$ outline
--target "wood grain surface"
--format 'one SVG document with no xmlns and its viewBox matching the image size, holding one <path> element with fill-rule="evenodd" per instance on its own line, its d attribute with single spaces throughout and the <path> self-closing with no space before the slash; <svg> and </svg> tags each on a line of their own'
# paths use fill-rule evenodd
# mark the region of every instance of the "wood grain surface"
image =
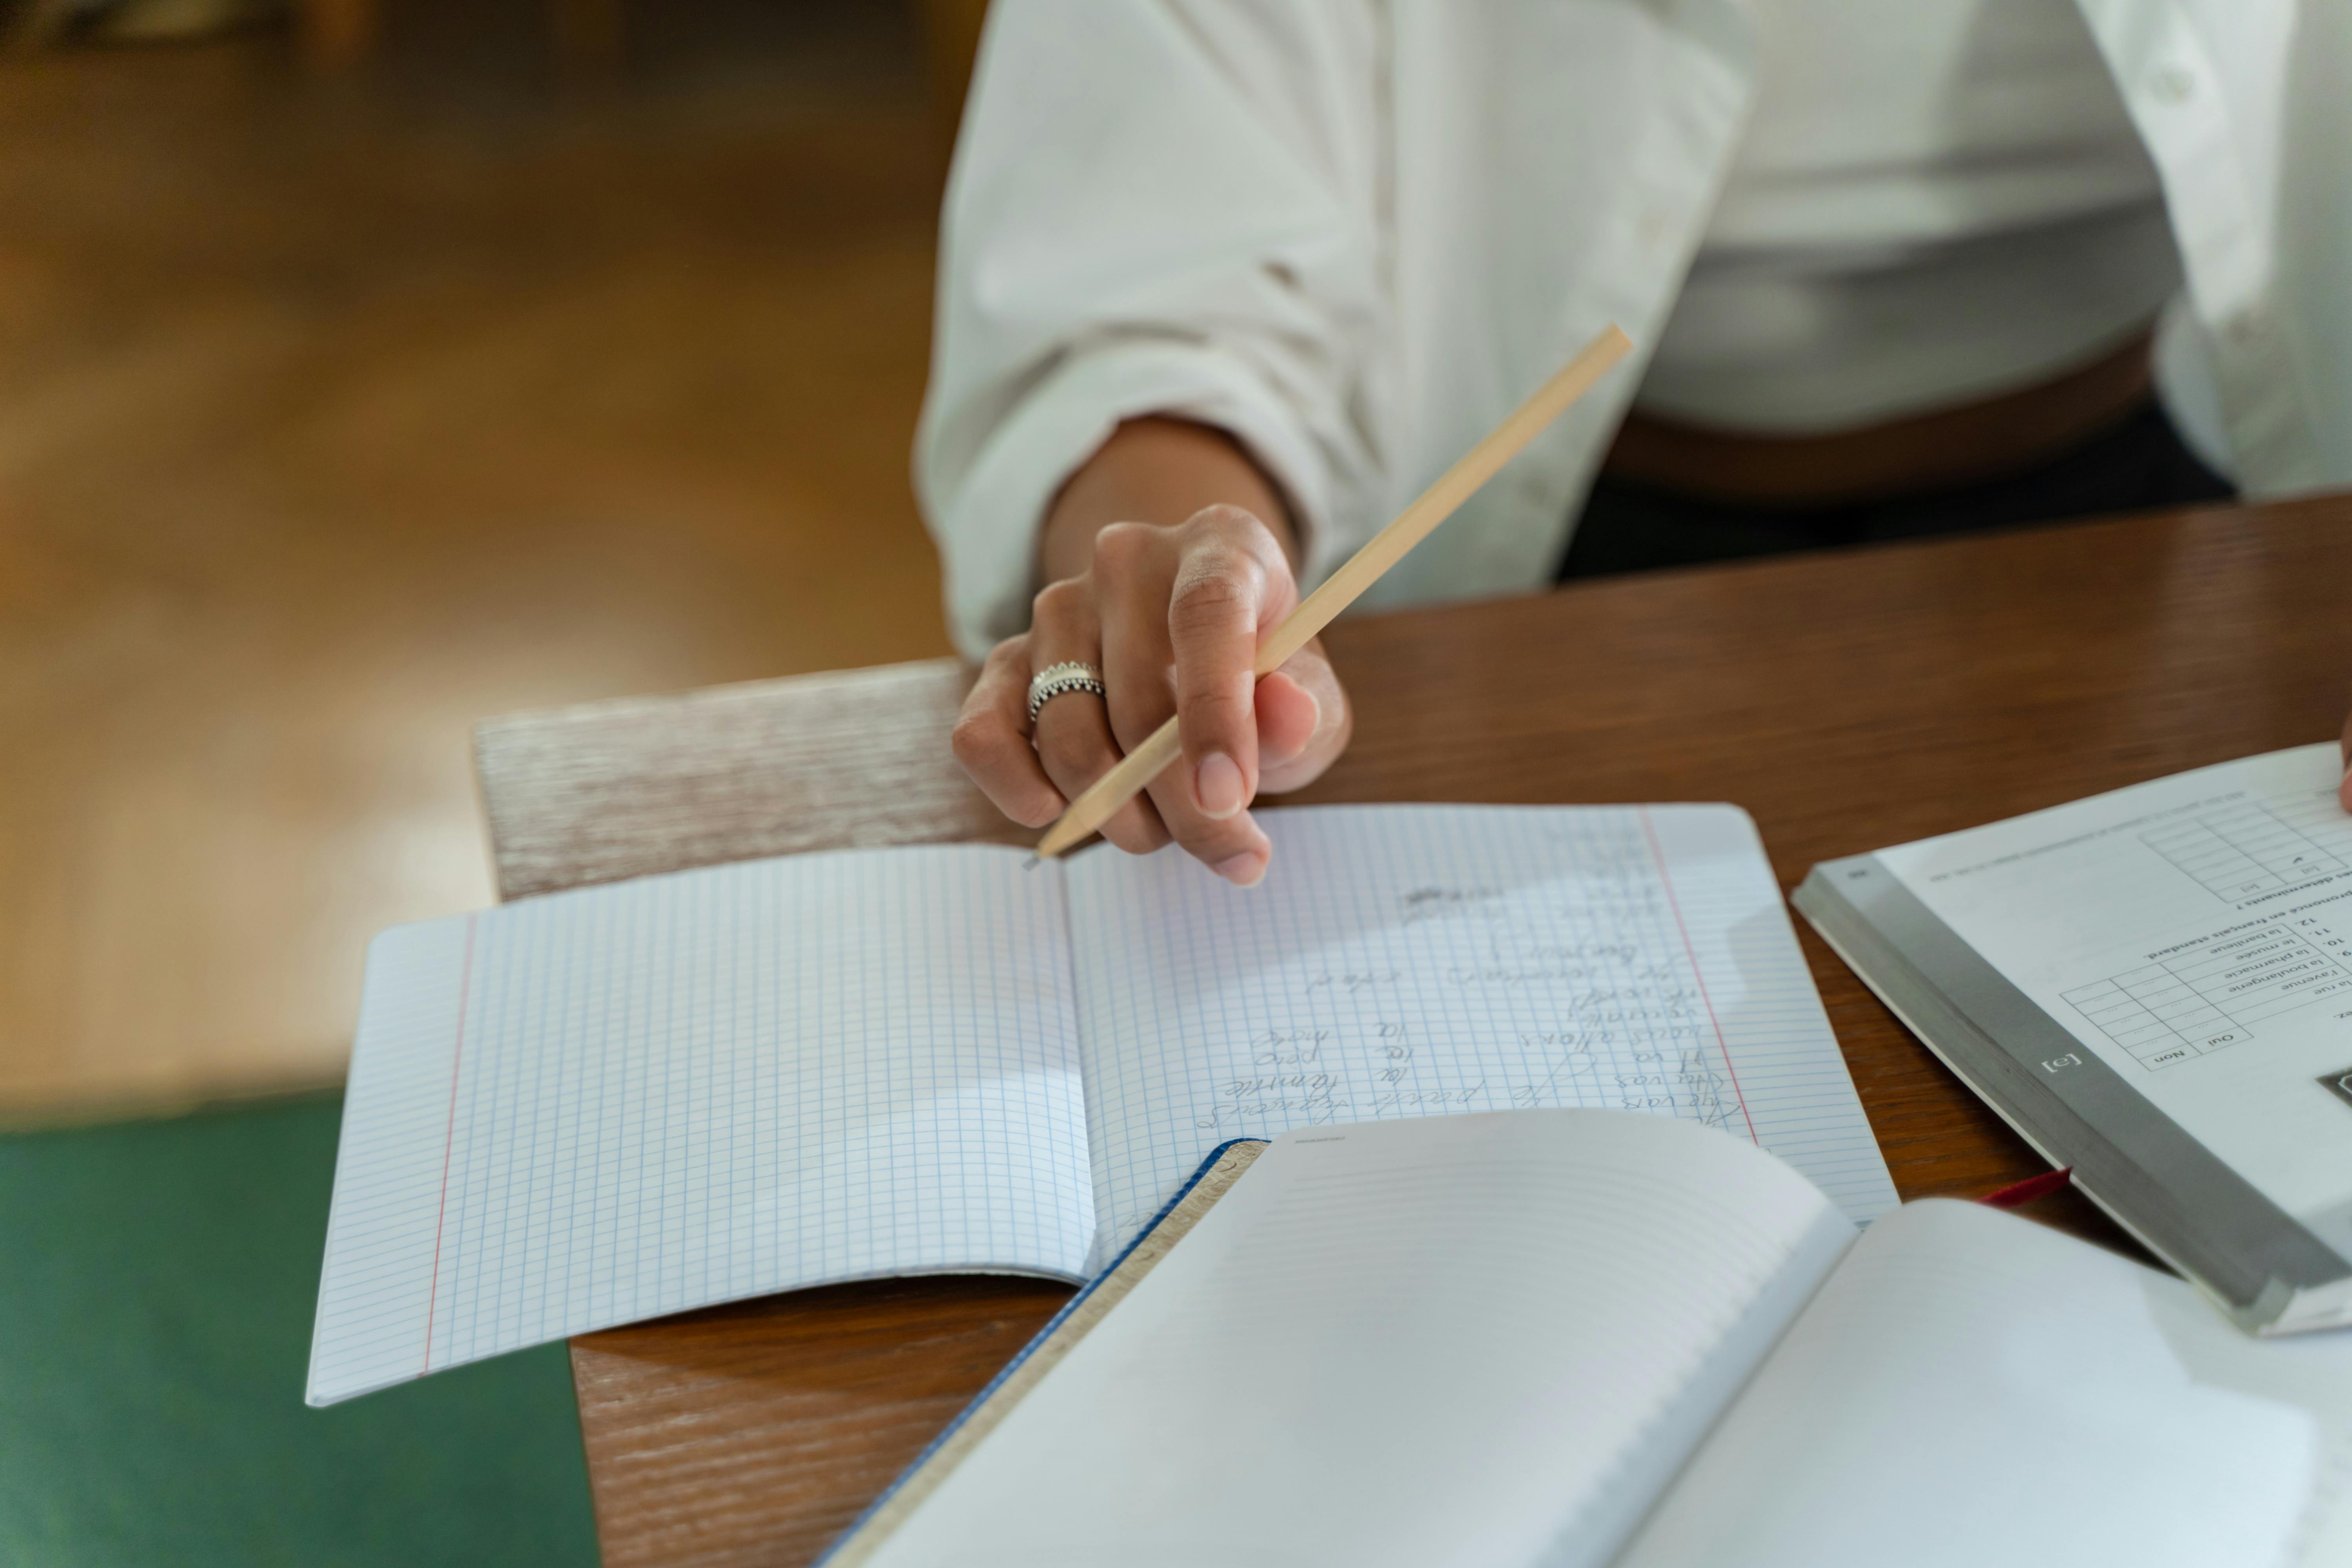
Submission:
<svg viewBox="0 0 2352 1568">
<path fill-rule="evenodd" d="M 2337 733 L 2352 687 L 2352 497 L 1614 579 L 1542 596 L 1342 621 L 1327 641 L 1360 709 L 1350 752 L 1300 800 L 1735 801 L 1752 812 L 1784 886 L 1818 860 L 1984 822 L 2160 774 Z M 927 1279 L 809 1291 L 581 1338 L 572 1357 L 604 1551 L 611 1564 L 794 1564 L 818 1552 L 1059 1303 L 1060 1287 L 1001 1279 Z M 954 771 L 945 732 L 967 676 L 948 660 L 509 718 L 481 727 L 478 748 L 503 889 L 509 897 L 667 868 L 821 847 L 986 837 L 1019 841 Z M 2039 1170 L 2032 1152 L 1939 1067 L 1799 921 L 1807 953 L 1870 1119 L 1903 1195 L 1978 1195 Z M 2113 1242 L 2113 1229 L 2070 1194 L 2037 1206 L 2039 1217 Z"/>
<path fill-rule="evenodd" d="M 479 907 L 492 893 L 465 738 L 484 713 L 949 652 L 907 462 L 926 378 L 941 167 L 910 19 L 898 5 L 726 3 L 631 7 L 644 72 L 595 95 L 551 92 L 533 6 L 388 4 L 383 72 L 330 90 L 299 79 L 272 28 L 183 45 L 0 55 L 0 1127 L 150 1112 L 344 1081 L 368 940 L 383 927 Z"/>
</svg>

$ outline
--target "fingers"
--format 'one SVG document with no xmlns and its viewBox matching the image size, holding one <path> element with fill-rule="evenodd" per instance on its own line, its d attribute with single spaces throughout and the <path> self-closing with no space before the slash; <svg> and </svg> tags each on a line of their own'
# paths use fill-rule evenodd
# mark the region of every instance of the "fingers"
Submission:
<svg viewBox="0 0 2352 1568">
<path fill-rule="evenodd" d="M 1075 798 L 1124 756 L 1103 699 L 1087 692 L 1071 692 L 1053 699 L 1040 710 L 1034 733 L 1035 754 L 1046 775 L 1066 797 Z M 1117 689 L 1105 657 L 1095 585 L 1090 575 L 1050 584 L 1035 597 L 1029 643 L 1031 674 L 1065 660 L 1103 668 L 1106 685 Z M 1169 842 L 1169 834 L 1149 797 L 1139 796 L 1123 805 L 1099 830 L 1107 840 L 1131 853 L 1148 853 Z"/>
<path fill-rule="evenodd" d="M 1255 649 L 1261 622 L 1295 598 L 1278 545 L 1254 517 L 1233 508 L 1210 508 L 1160 539 L 1157 562 L 1144 559 L 1150 540 L 1113 530 L 1097 540 L 1097 568 L 1106 575 L 1142 575 L 1154 566 L 1166 576 L 1164 590 L 1106 599 L 1104 655 L 1113 730 L 1123 745 L 1134 747 L 1174 713 L 1178 717 L 1184 755 L 1148 788 L 1162 822 L 1180 846 L 1231 882 L 1251 886 L 1263 877 L 1272 847 L 1244 809 L 1256 786 L 1257 741 L 1252 705 Z"/>
<path fill-rule="evenodd" d="M 1114 734 L 1124 749 L 1139 745 L 1175 713 L 1175 702 L 1171 679 L 1164 608 L 1159 613 L 1129 613 L 1114 616 L 1104 628 L 1103 666 L 1110 697 L 1109 718 Z M 1148 786 L 1145 794 L 1164 828 L 1184 849 L 1230 880 L 1251 886 L 1263 877 L 1269 847 L 1262 833 L 1242 810 L 1213 818 L 1200 812 L 1194 801 L 1186 766 L 1181 759 Z"/>
<path fill-rule="evenodd" d="M 991 652 L 960 714 L 950 738 L 955 757 L 991 801 L 1011 819 L 1034 828 L 1046 826 L 1065 809 L 1065 797 L 1048 777 L 1029 741 L 1025 695 L 1032 672 L 1026 637 L 1017 637 L 998 644 Z"/>
<path fill-rule="evenodd" d="M 1302 787 L 1320 775 L 1345 749 L 1352 734 L 1352 707 L 1318 640 L 1311 641 L 1279 669 L 1258 681 L 1255 700 L 1260 761 L 1259 793 L 1280 793 Z"/>
<path fill-rule="evenodd" d="M 2339 788 L 2339 800 L 2347 812 L 2352 812 L 2352 718 L 2347 718 L 2341 742 L 2341 755 L 2347 767 Z"/>
<path fill-rule="evenodd" d="M 1193 807 L 1207 818 L 1227 817 L 1243 809 L 1256 791 L 1258 760 L 1254 700 L 1257 637 L 1296 602 L 1286 565 L 1263 560 L 1251 547 L 1250 530 L 1203 514 L 1199 531 L 1185 549 L 1169 595 L 1168 626 L 1185 765 L 1190 771 Z"/>
<path fill-rule="evenodd" d="M 1099 531 L 1087 574 L 1050 584 L 1034 600 L 1031 631 L 992 649 L 955 727 L 955 754 L 992 801 L 1016 821 L 1041 827 L 1171 716 L 1179 721 L 1182 759 L 1103 826 L 1105 838 L 1138 854 L 1174 840 L 1229 881 L 1251 886 L 1264 876 L 1272 847 L 1246 809 L 1260 788 L 1292 789 L 1319 774 L 1346 744 L 1352 724 L 1348 700 L 1318 644 L 1309 646 L 1262 684 L 1254 677 L 1258 641 L 1298 600 L 1282 547 L 1257 519 L 1235 507 L 1209 507 L 1173 530 L 1122 523 Z M 1033 728 L 1026 713 L 1029 682 L 1035 672 L 1066 660 L 1099 666 L 1108 696 L 1069 691 L 1045 703 Z"/>
</svg>

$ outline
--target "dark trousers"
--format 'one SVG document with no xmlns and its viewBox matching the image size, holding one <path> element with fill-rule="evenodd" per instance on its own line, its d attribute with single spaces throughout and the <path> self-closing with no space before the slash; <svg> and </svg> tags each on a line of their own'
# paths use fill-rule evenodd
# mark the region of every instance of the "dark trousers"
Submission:
<svg viewBox="0 0 2352 1568">
<path fill-rule="evenodd" d="M 1708 562 L 1998 529 L 2233 499 L 2234 489 L 2189 451 L 2161 410 L 2152 404 L 2126 421 L 2024 472 L 1992 480 L 1869 501 L 1824 506 L 1778 508 L 1695 499 L 1601 476 L 1588 500 L 1559 575 L 1561 580 Z"/>
</svg>

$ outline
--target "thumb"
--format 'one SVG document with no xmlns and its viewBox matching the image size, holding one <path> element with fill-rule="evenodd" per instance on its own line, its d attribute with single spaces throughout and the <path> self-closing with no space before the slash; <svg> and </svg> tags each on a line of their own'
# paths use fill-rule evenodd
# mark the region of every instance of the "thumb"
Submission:
<svg viewBox="0 0 2352 1568">
<path fill-rule="evenodd" d="M 1320 775 L 1344 751 L 1352 733 L 1352 709 L 1346 692 L 1318 640 L 1310 642 L 1278 669 L 1257 682 L 1254 704 L 1257 726 L 1261 793 L 1278 793 L 1302 787 Z"/>
<path fill-rule="evenodd" d="M 2352 718 L 2348 718 L 2343 733 L 2340 754 L 2347 766 L 2339 787 L 2339 799 L 2347 812 L 2352 812 Z"/>
</svg>

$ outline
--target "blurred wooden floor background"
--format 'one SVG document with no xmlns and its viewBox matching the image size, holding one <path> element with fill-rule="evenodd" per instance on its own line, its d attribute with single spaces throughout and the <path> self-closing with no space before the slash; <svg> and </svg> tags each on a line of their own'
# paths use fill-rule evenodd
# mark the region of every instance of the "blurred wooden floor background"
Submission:
<svg viewBox="0 0 2352 1568">
<path fill-rule="evenodd" d="M 490 887 L 467 745 L 475 719 L 520 707 L 943 653 L 935 564 L 909 495 L 907 458 L 927 356 L 932 235 L 943 160 L 910 12 L 777 0 L 753 48 L 735 47 L 725 14 L 665 5 L 667 57 L 583 100 L 542 81 L 512 36 L 454 78 L 413 37 L 361 81 L 306 82 L 280 35 L 154 50 L 71 50 L 0 63 L 0 1120 L 20 1123 L 335 1081 L 342 1072 L 365 940 L 377 927 L 486 903 Z M 477 29 L 444 12 L 443 44 Z"/>
</svg>

